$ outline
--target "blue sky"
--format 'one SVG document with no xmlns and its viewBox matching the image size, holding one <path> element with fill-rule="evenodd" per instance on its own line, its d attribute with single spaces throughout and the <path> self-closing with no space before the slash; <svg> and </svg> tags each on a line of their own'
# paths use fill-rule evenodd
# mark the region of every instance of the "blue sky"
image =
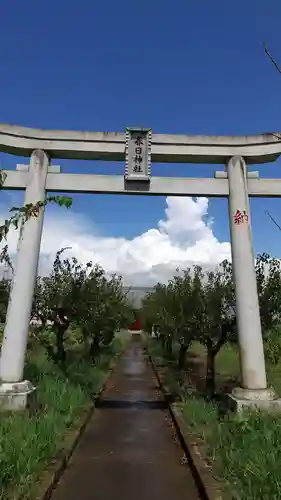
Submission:
<svg viewBox="0 0 281 500">
<path fill-rule="evenodd" d="M 150 127 L 157 133 L 220 134 L 251 134 L 281 130 L 281 78 L 263 52 L 262 42 L 265 41 L 281 64 L 280 0 L 216 1 L 174 0 L 113 1 L 95 2 L 91 0 L 42 0 L 2 0 L 0 11 L 0 98 L 1 122 L 43 128 L 70 129 L 100 131 L 123 131 L 127 125 Z M 86 215 L 96 232 L 106 236 L 132 238 L 156 226 L 159 220 L 164 217 L 165 198 L 77 195 L 74 199 L 73 211 Z M 266 251 L 280 256 L 281 235 L 263 212 L 267 208 L 281 223 L 280 200 L 266 200 L 252 201 L 252 214 L 255 251 Z M 153 175 L 213 176 L 215 165 L 153 165 Z M 229 241 L 226 200 L 211 200 L 208 214 L 214 218 L 214 233 L 220 241 Z M 123 173 L 125 167 L 121 164 L 59 161 L 66 171 L 85 171 Z M 262 176 L 281 177 L 281 161 L 258 168 Z M 2 168 L 13 168 L 20 159 L 2 154 L 1 159 Z M 2 204 L 12 200 L 7 193 L 1 193 Z M 12 199 L 19 200 L 17 193 Z"/>
</svg>

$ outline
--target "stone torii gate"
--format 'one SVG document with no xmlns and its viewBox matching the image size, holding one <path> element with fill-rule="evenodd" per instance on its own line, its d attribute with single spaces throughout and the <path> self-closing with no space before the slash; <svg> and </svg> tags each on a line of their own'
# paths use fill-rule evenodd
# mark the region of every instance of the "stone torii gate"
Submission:
<svg viewBox="0 0 281 500">
<path fill-rule="evenodd" d="M 237 323 L 240 353 L 241 375 L 241 387 L 234 390 L 229 399 L 238 409 L 246 405 L 256 405 L 263 407 L 280 404 L 278 397 L 267 385 L 252 241 L 249 197 L 281 197 L 281 179 L 260 179 L 258 172 L 247 172 L 247 165 L 276 161 L 281 153 L 281 133 L 271 133 L 255 136 L 200 136 L 152 134 L 151 129 L 127 129 L 125 133 L 102 133 L 67 131 L 46 131 L 2 124 L 0 128 L 0 151 L 31 158 L 29 166 L 19 165 L 15 171 L 6 170 L 3 189 L 25 189 L 25 203 L 35 203 L 46 198 L 46 192 L 85 193 L 103 193 L 153 195 L 228 197 L 232 256 L 235 287 Z M 0 404 L 1 408 L 18 409 L 23 408 L 34 389 L 30 381 L 23 380 L 24 365 L 32 302 L 37 271 L 44 212 L 43 207 L 38 217 L 29 219 L 23 226 L 19 240 L 15 275 L 8 308 L 0 364 Z M 214 178 L 168 178 L 151 176 L 150 168 L 153 161 L 158 162 L 224 164 L 227 170 L 216 172 Z M 119 161 L 125 162 L 125 175 L 68 174 L 60 172 L 60 168 L 51 166 L 52 158 Z"/>
</svg>

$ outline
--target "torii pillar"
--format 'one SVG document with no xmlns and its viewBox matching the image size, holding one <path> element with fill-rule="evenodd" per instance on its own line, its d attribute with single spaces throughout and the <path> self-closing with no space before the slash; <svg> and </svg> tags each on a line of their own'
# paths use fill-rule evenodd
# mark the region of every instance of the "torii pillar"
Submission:
<svg viewBox="0 0 281 500">
<path fill-rule="evenodd" d="M 31 395 L 33 394 L 35 389 L 29 380 L 24 380 L 24 371 L 25 357 L 28 338 L 31 311 L 39 258 L 44 212 L 44 207 L 41 207 L 38 216 L 29 218 L 23 225 L 20 231 L 14 280 L 9 300 L 0 361 L 0 410 L 19 410 L 25 408 Z M 35 203 L 45 200 L 45 188 L 49 162 L 48 157 L 43 150 L 35 150 L 32 154 L 29 169 L 27 187 L 26 185 L 24 204 Z"/>
<path fill-rule="evenodd" d="M 253 248 L 250 212 L 247 184 L 247 166 L 241 155 L 230 158 L 226 168 L 229 185 L 229 212 L 231 243 L 233 274 L 235 287 L 236 309 L 237 326 L 241 369 L 241 387 L 234 389 L 230 396 L 230 400 L 235 409 L 239 410 L 246 406 L 265 408 L 273 405 L 280 406 L 281 402 L 274 390 L 267 388 L 267 382 L 261 324 Z"/>
</svg>

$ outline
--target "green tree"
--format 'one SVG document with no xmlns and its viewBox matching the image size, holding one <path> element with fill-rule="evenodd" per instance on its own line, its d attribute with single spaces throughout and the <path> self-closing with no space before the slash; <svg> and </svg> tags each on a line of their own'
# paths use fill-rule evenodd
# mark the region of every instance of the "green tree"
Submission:
<svg viewBox="0 0 281 500">
<path fill-rule="evenodd" d="M 121 278 L 114 276 L 107 278 L 104 270 L 98 265 L 94 266 L 90 261 L 83 266 L 76 258 L 61 258 L 65 248 L 57 252 L 52 271 L 48 277 L 38 278 L 35 294 L 33 308 L 33 317 L 41 320 L 41 326 L 37 330 L 38 338 L 45 346 L 50 356 L 57 362 L 64 362 L 66 357 L 65 341 L 68 333 L 74 328 L 80 329 L 86 346 L 93 360 L 98 354 L 101 346 L 110 344 L 113 339 L 116 330 L 126 326 L 132 318 L 132 312 L 124 292 Z M 45 335 L 48 320 L 53 323 L 52 329 L 55 334 L 55 345 L 51 343 L 49 337 Z"/>
<path fill-rule="evenodd" d="M 158 283 L 150 294 L 147 295 L 143 301 L 142 308 L 142 317 L 145 331 L 151 331 L 153 326 L 155 333 L 161 342 L 163 347 L 169 356 L 172 356 L 172 346 L 174 335 L 176 331 L 176 313 L 174 309 L 175 303 L 175 297 L 173 289 L 173 283 L 172 281 L 165 285 Z"/>
<path fill-rule="evenodd" d="M 65 362 L 66 353 L 64 344 L 66 332 L 71 324 L 75 324 L 79 315 L 79 307 L 81 300 L 81 294 L 84 283 L 89 273 L 92 264 L 88 263 L 84 266 L 80 264 L 76 258 L 62 260 L 62 254 L 67 249 L 63 248 L 57 252 L 52 271 L 50 275 L 46 277 L 38 277 L 34 296 L 32 316 L 42 322 L 41 326 L 39 330 L 41 334 L 39 338 L 45 345 L 49 353 L 56 362 Z M 48 320 L 53 323 L 52 329 L 54 332 L 56 341 L 54 346 L 49 343 L 49 338 L 45 339 L 45 332 Z"/>
<path fill-rule="evenodd" d="M 271 363 L 276 364 L 281 360 L 281 334 L 280 330 L 281 320 L 281 276 L 280 261 L 264 253 L 264 254 L 257 256 L 256 263 L 256 272 L 259 297 L 260 312 L 266 357 Z"/>
<path fill-rule="evenodd" d="M 201 285 L 203 277 L 203 273 L 200 266 L 194 266 L 193 269 L 187 268 L 181 277 L 178 276 L 174 278 L 174 291 L 175 295 L 174 299 L 177 304 L 177 335 L 176 337 L 180 345 L 178 364 L 179 368 L 180 369 L 184 368 L 186 356 L 188 350 L 193 340 L 198 334 L 200 331 L 202 308 Z"/>
<path fill-rule="evenodd" d="M 133 315 L 133 310 L 130 306 L 125 293 L 124 292 L 121 278 L 114 275 L 107 279 L 105 272 L 100 266 L 97 265 L 92 268 L 88 277 L 84 282 L 81 291 L 79 306 L 79 324 L 81 328 L 85 342 L 89 344 L 89 351 L 93 360 L 99 352 L 101 346 L 107 345 L 112 341 L 116 331 L 127 326 L 132 321 Z"/>
<path fill-rule="evenodd" d="M 202 271 L 199 266 L 195 266 L 193 270 L 189 269 L 185 270 L 182 275 L 175 276 L 167 285 L 162 284 L 158 284 L 151 293 L 145 300 L 143 304 L 143 315 L 147 322 L 151 327 L 153 324 L 157 335 L 170 356 L 172 353 L 172 344 L 175 339 L 180 344 L 178 363 L 180 370 L 184 367 L 186 353 L 199 327 L 201 321 L 199 308 L 200 304 L 200 287 L 202 275 Z"/>
<path fill-rule="evenodd" d="M 274 327 L 281 323 L 281 279 L 280 260 L 270 257 L 268 254 L 264 253 L 257 256 L 256 263 L 256 268 L 257 284 L 259 297 L 260 313 L 262 326 L 265 338 L 267 338 L 267 333 Z"/>
<path fill-rule="evenodd" d="M 200 266 L 194 266 L 193 269 L 188 268 L 180 275 L 175 276 L 167 285 L 158 284 L 144 302 L 143 307 L 143 314 L 149 327 L 153 324 L 163 345 L 167 344 L 167 340 L 171 338 L 177 340 L 180 346 L 178 364 L 180 369 L 183 369 L 187 351 L 193 340 L 198 340 L 206 349 L 207 355 L 206 387 L 209 392 L 213 392 L 215 388 L 215 359 L 222 346 L 231 338 L 235 336 L 236 315 L 231 263 L 224 261 L 216 271 L 204 273 Z"/>
<path fill-rule="evenodd" d="M 234 292 L 231 264 L 225 260 L 216 271 L 210 271 L 206 273 L 205 279 L 201 281 L 201 296 L 200 301 L 201 305 L 200 310 L 201 322 L 200 329 L 197 333 L 195 338 L 197 338 L 201 344 L 205 346 L 207 352 L 206 375 L 206 390 L 212 394 L 215 390 L 215 359 L 222 346 L 226 344 L 230 339 L 234 337 L 236 328 L 236 316 Z"/>
</svg>

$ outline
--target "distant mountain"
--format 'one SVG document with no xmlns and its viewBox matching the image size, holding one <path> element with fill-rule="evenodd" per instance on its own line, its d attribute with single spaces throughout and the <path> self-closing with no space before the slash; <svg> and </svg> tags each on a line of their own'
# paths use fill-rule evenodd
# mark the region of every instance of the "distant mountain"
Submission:
<svg viewBox="0 0 281 500">
<path fill-rule="evenodd" d="M 135 307 L 140 307 L 142 303 L 143 298 L 150 292 L 152 291 L 152 287 L 139 287 L 133 286 L 131 287 L 125 286 L 124 289 L 128 293 L 128 297 Z"/>
</svg>

